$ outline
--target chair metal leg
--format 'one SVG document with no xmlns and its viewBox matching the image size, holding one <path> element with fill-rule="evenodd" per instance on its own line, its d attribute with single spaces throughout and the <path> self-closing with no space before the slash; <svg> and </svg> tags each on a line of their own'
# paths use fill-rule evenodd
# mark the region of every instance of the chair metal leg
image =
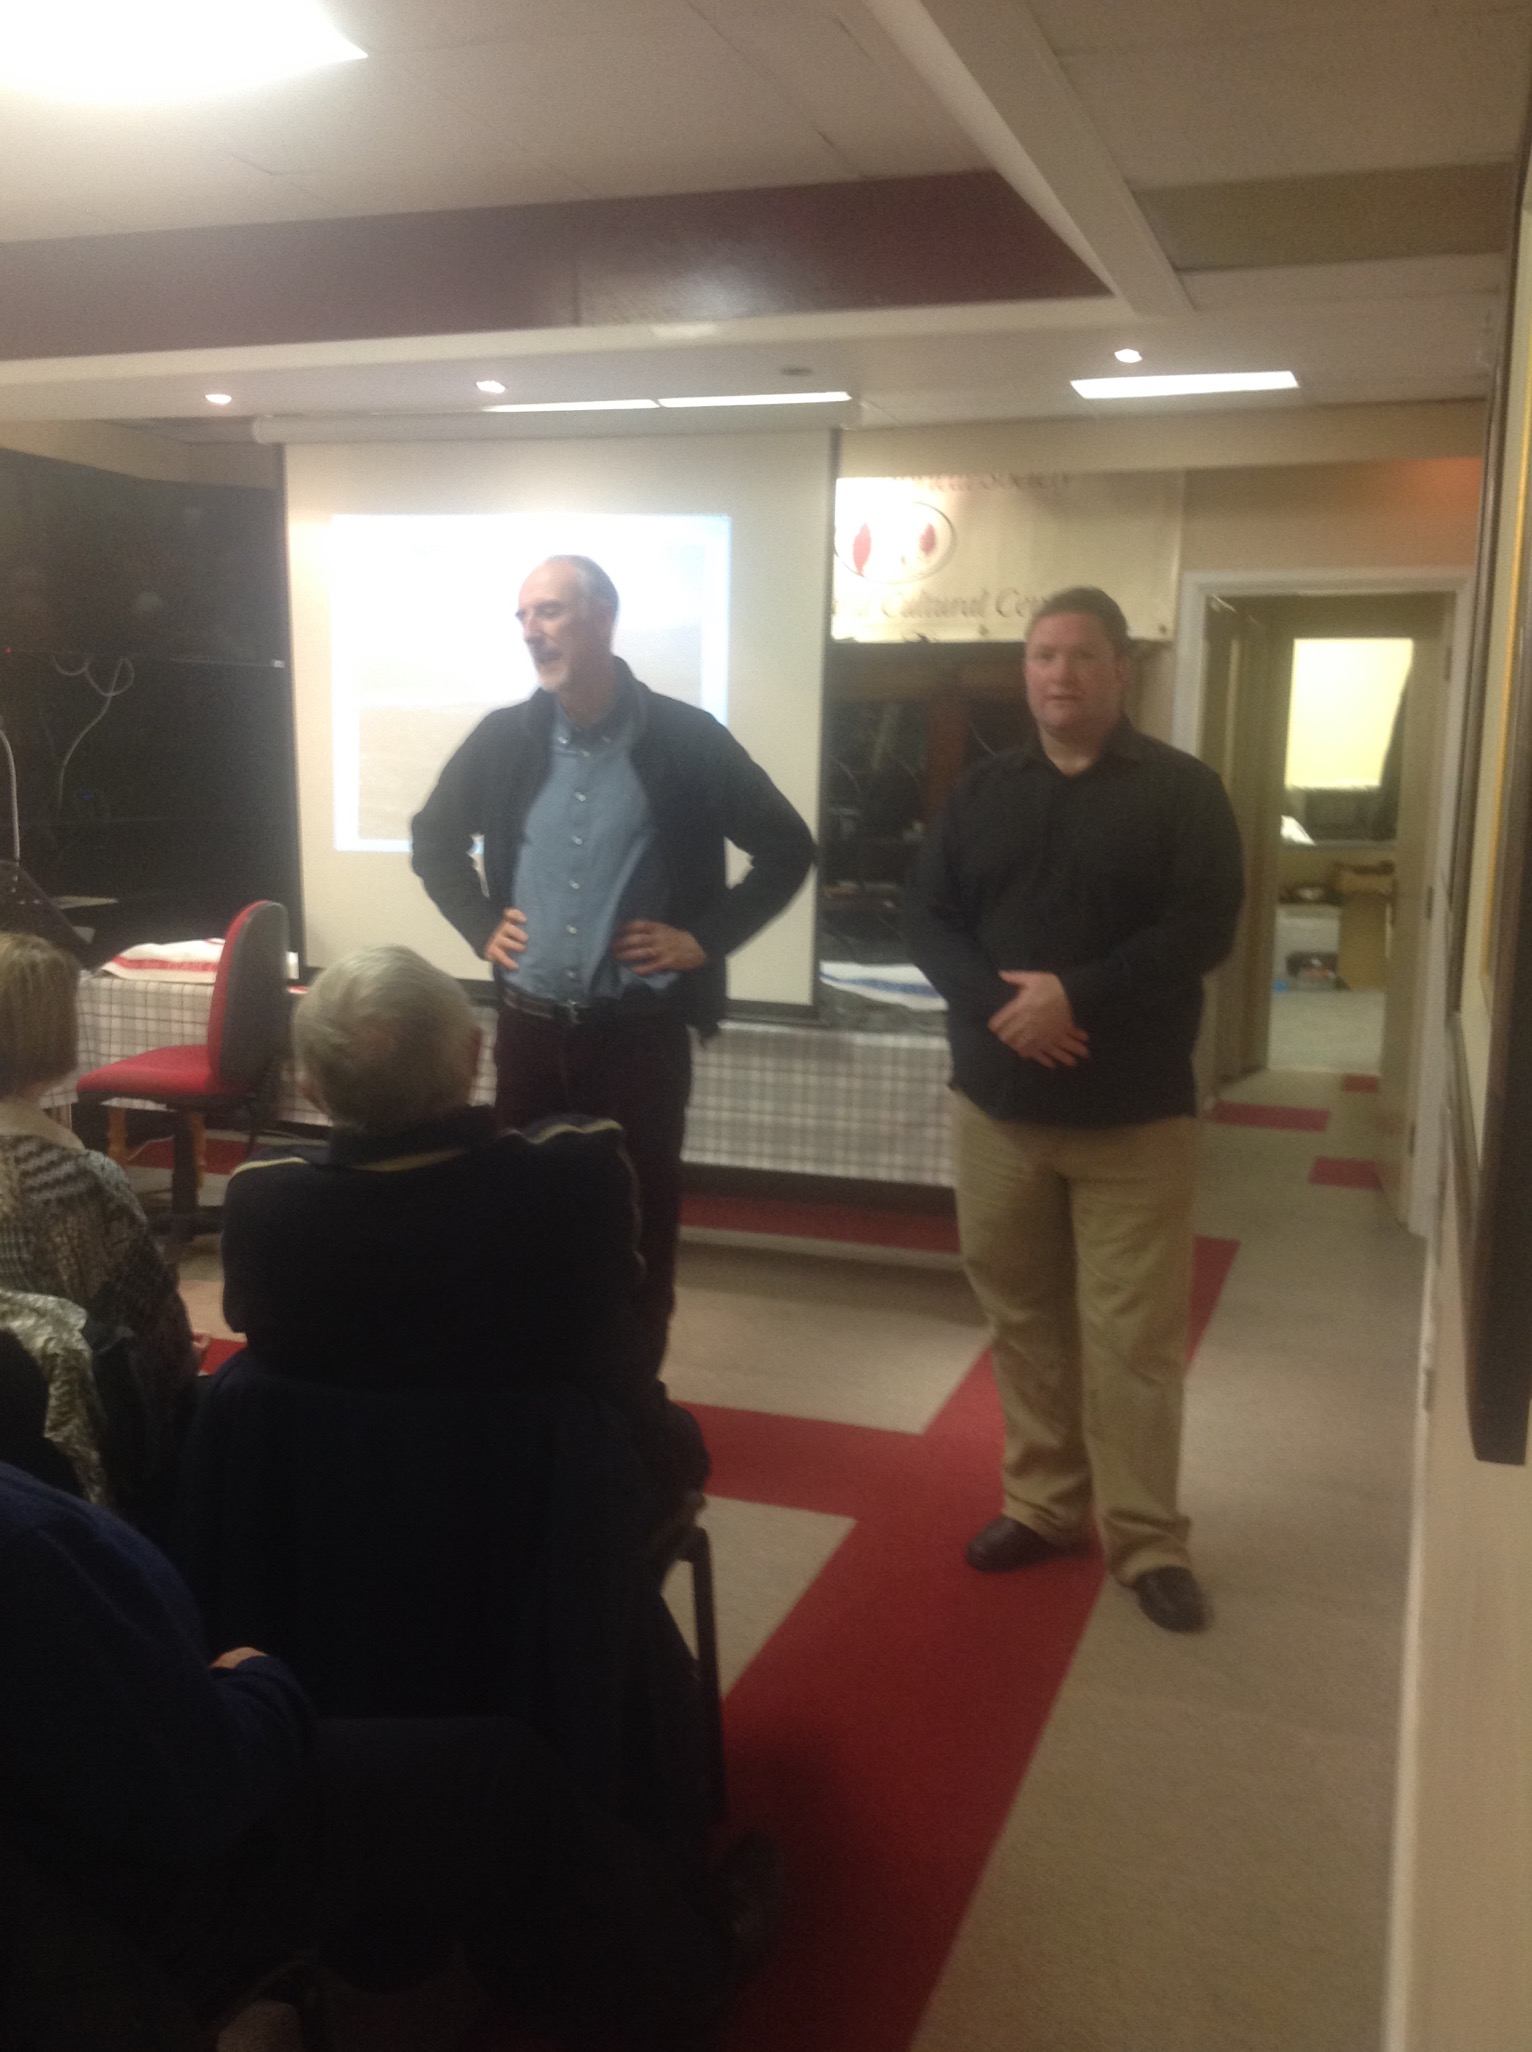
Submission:
<svg viewBox="0 0 1532 2052">
<path fill-rule="evenodd" d="M 199 1187 L 198 1138 L 193 1116 L 179 1111 L 174 1114 L 171 1207 L 171 1246 L 176 1252 L 196 1234 Z"/>
<path fill-rule="evenodd" d="M 715 1823 L 727 1815 L 727 1780 L 711 1548 L 708 1534 L 700 1524 L 694 1524 L 675 1557 L 688 1563 L 691 1570 L 698 1671 L 707 1726 L 708 1771 Z"/>
</svg>

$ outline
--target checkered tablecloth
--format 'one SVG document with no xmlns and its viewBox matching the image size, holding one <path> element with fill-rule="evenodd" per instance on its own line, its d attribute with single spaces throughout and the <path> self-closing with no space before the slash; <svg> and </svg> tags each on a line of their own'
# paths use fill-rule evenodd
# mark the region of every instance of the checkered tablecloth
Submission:
<svg viewBox="0 0 1532 2052">
<path fill-rule="evenodd" d="M 946 1044 L 937 1037 L 728 1022 L 717 1037 L 697 1051 L 684 1157 L 691 1162 L 793 1173 L 932 1185 L 951 1185 Z M 206 987 L 134 983 L 96 974 L 80 985 L 80 1071 L 161 1046 L 204 1040 L 212 994 Z M 318 1123 L 321 1117 L 299 1090 L 290 1067 L 285 1069 L 274 1113 L 283 1122 Z M 492 1102 L 494 1013 L 480 1007 L 485 1036 L 475 1096 Z"/>
<path fill-rule="evenodd" d="M 828 1176 L 935 1185 L 951 1185 L 947 1080 L 949 1063 L 945 1039 L 932 1036 L 852 1032 L 731 1022 L 697 1055 L 684 1156 L 694 1162 Z"/>
</svg>

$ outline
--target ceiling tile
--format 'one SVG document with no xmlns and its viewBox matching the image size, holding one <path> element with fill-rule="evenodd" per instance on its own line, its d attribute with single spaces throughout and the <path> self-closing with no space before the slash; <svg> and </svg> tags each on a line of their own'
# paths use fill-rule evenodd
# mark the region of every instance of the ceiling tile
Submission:
<svg viewBox="0 0 1532 2052">
<path fill-rule="evenodd" d="M 380 56 L 362 64 L 341 66 L 286 82 L 285 87 L 213 105 L 175 111 L 163 123 L 166 133 L 202 139 L 275 174 L 300 175 L 342 164 L 355 157 L 376 158 L 395 147 L 416 154 L 424 147 L 452 148 L 451 103 L 437 95 L 408 57 Z"/>
<path fill-rule="evenodd" d="M 772 80 L 860 176 L 879 177 L 980 168 L 986 160 L 859 6 L 837 7 L 801 0 L 762 5 L 753 0 L 697 0 L 697 7 L 750 65 Z"/>
<path fill-rule="evenodd" d="M 290 182 L 238 161 L 216 147 L 157 131 L 152 123 L 140 119 L 103 124 L 87 148 L 29 153 L 24 140 L 0 125 L 0 209 L 8 218 L 11 239 L 40 239 L 47 234 L 166 228 L 241 221 L 300 219 L 323 212 L 319 202 Z M 89 218 L 90 226 L 64 229 L 46 225 L 59 216 Z"/>
<path fill-rule="evenodd" d="M 1217 0 L 1028 0 L 1029 10 L 1057 54 L 1122 53 L 1190 44 L 1201 46 L 1272 36 L 1302 38 L 1329 27 L 1342 11 L 1332 0 Z M 1532 10 L 1500 0 L 1363 0 L 1343 7 L 1346 20 L 1357 25 L 1369 25 L 1386 34 L 1409 22 L 1447 22 L 1508 11 L 1527 15 Z"/>
<path fill-rule="evenodd" d="M 585 192 L 605 196 L 827 180 L 847 175 L 846 163 L 780 89 L 749 66 L 701 17 L 692 15 L 643 35 L 560 36 L 556 64 L 545 61 L 537 47 L 505 42 L 417 53 L 421 73 L 471 121 L 493 122 L 519 146 L 578 182 Z"/>
<path fill-rule="evenodd" d="M 1505 289 L 1508 267 L 1505 257 L 1451 256 L 1369 262 L 1184 273 L 1182 281 L 1195 308 L 1211 311 L 1227 307 L 1286 307 L 1306 301 L 1397 299 L 1467 293 L 1498 299 Z"/>
<path fill-rule="evenodd" d="M 112 232 L 114 224 L 103 217 L 66 204 L 43 201 L 14 208 L 0 202 L 0 244 L 18 241 L 58 239 L 97 235 Z"/>
<path fill-rule="evenodd" d="M 1532 61 L 1526 8 L 1422 19 L 1412 11 L 1337 13 L 1302 34 L 1239 35 L 1157 49 L 1113 51 L 1067 57 L 1064 68 L 1130 185 L 1140 187 L 1493 160 L 1517 154 Z"/>
<path fill-rule="evenodd" d="M 477 41 L 555 42 L 569 35 L 635 34 L 672 23 L 692 11 L 683 0 L 330 0 L 329 12 L 343 32 L 368 52 L 447 47 Z"/>
<path fill-rule="evenodd" d="M 339 216 L 427 212 L 451 209 L 531 205 L 581 197 L 570 178 L 523 157 L 511 168 L 503 155 L 476 160 L 471 151 L 461 156 L 438 156 L 426 163 L 392 161 L 386 156 L 371 160 L 353 160 L 304 177 L 299 183 L 316 198 L 321 214 Z"/>
</svg>

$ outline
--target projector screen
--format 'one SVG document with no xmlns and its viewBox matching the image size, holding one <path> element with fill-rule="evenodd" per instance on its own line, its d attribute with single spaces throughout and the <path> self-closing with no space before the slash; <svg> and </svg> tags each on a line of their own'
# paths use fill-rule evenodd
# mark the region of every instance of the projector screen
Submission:
<svg viewBox="0 0 1532 2052">
<path fill-rule="evenodd" d="M 700 705 L 726 724 L 809 821 L 817 827 L 822 683 L 833 501 L 833 438 L 822 432 L 655 440 L 291 446 L 286 457 L 306 960 L 320 967 L 357 945 L 398 939 L 465 980 L 488 971 L 434 909 L 408 865 L 408 823 L 456 743 L 490 708 L 524 698 L 536 687 L 514 615 L 523 576 L 549 553 L 582 553 L 602 562 L 622 594 L 615 646 L 650 687 Z M 731 997 L 803 1005 L 813 1000 L 813 894 L 806 888 L 786 913 L 730 961 Z"/>
</svg>

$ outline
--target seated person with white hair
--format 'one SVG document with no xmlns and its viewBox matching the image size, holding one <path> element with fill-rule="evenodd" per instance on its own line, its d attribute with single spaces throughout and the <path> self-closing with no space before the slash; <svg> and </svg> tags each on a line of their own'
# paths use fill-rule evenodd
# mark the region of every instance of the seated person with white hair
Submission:
<svg viewBox="0 0 1532 2052">
<path fill-rule="evenodd" d="M 328 1153 L 320 1162 L 292 1156 L 248 1163 L 228 1183 L 223 1228 L 224 1314 L 266 1367 L 291 1375 L 359 1387 L 568 1379 L 617 1402 L 634 1416 L 646 1458 L 666 1494 L 701 1486 L 708 1460 L 695 1420 L 668 1400 L 652 1369 L 633 1301 L 642 1276 L 634 1179 L 616 1122 L 570 1114 L 523 1131 L 497 1132 L 492 1110 L 470 1104 L 482 1036 L 460 986 L 405 946 L 383 946 L 358 951 L 325 970 L 295 1010 L 294 1051 L 305 1090 L 334 1123 Z"/>
</svg>

